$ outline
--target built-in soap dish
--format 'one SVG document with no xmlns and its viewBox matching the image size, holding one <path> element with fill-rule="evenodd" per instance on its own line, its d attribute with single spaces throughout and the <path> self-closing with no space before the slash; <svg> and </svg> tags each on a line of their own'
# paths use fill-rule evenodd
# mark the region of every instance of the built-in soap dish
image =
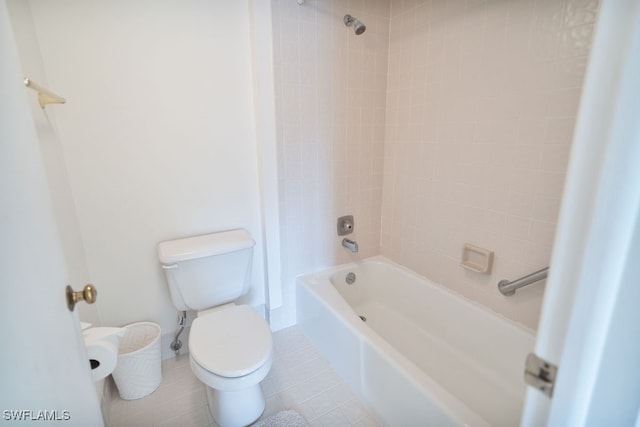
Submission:
<svg viewBox="0 0 640 427">
<path fill-rule="evenodd" d="M 490 274 L 493 260 L 493 251 L 473 245 L 465 243 L 462 250 L 462 257 L 460 265 L 469 270 L 479 273 Z"/>
</svg>

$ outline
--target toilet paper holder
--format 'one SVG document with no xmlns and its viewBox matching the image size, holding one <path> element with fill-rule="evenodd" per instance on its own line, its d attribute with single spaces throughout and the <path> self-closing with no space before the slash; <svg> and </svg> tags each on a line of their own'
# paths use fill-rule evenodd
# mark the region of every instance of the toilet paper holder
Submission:
<svg viewBox="0 0 640 427">
<path fill-rule="evenodd" d="M 95 287 L 91 284 L 86 284 L 82 291 L 73 291 L 70 285 L 67 285 L 65 293 L 66 293 L 66 297 L 67 305 L 69 311 L 74 311 L 76 303 L 80 301 L 85 301 L 89 304 L 93 304 L 97 298 L 97 291 Z"/>
<path fill-rule="evenodd" d="M 119 353 L 119 339 L 123 336 L 126 331 L 124 328 L 114 327 L 90 327 L 90 324 L 81 324 L 84 342 L 87 352 L 91 376 L 94 381 L 98 381 L 111 374 L 115 369 L 117 365 Z"/>
</svg>

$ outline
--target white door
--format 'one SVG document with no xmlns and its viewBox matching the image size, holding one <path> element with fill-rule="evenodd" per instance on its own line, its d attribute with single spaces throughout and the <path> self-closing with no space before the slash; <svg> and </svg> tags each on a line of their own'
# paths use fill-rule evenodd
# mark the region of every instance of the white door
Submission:
<svg viewBox="0 0 640 427">
<path fill-rule="evenodd" d="M 68 278 L 53 213 L 38 141 L 19 69 L 16 48 L 10 28 L 6 4 L 4 0 L 0 2 L 0 344 L 0 424 L 28 425 L 28 420 L 50 420 L 44 424 L 54 423 L 72 426 L 103 426 L 95 385 L 90 376 L 88 361 L 79 326 L 77 315 L 67 309 L 64 293 Z M 73 283 L 77 291 L 85 285 Z"/>
<path fill-rule="evenodd" d="M 560 218 L 535 351 L 537 355 L 559 367 L 553 398 L 549 398 L 529 387 L 522 426 L 640 426 L 640 266 L 640 3 L 636 0 L 602 0 L 574 142 Z"/>
</svg>

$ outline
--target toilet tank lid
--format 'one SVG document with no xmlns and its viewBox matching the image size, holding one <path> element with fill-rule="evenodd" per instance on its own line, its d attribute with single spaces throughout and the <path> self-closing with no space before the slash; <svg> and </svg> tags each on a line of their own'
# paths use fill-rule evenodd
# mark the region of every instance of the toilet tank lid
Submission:
<svg viewBox="0 0 640 427">
<path fill-rule="evenodd" d="M 166 241 L 162 242 L 158 244 L 158 254 L 160 262 L 167 264 L 196 259 L 209 256 L 213 256 L 237 251 L 253 247 L 255 243 L 250 234 L 244 229 L 237 229 L 233 230 L 225 231 Z"/>
</svg>

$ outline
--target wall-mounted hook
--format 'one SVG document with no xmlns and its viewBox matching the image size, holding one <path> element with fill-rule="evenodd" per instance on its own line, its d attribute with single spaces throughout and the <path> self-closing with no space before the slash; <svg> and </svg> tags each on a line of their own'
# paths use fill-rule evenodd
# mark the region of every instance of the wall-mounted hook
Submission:
<svg viewBox="0 0 640 427">
<path fill-rule="evenodd" d="M 49 104 L 63 104 L 67 101 L 61 97 L 38 85 L 28 78 L 25 78 L 24 81 L 25 86 L 30 88 L 38 92 L 38 100 L 41 107 L 42 108 Z"/>
</svg>

